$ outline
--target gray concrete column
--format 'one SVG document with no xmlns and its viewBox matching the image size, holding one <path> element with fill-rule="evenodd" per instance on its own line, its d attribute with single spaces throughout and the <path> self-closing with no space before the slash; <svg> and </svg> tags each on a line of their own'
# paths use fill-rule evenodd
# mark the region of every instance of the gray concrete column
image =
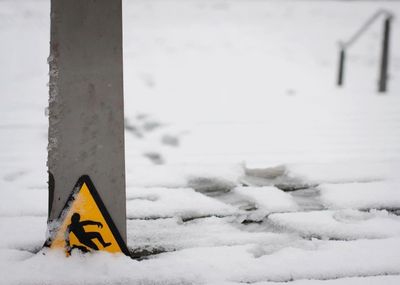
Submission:
<svg viewBox="0 0 400 285">
<path fill-rule="evenodd" d="M 124 142 L 123 85 L 122 47 L 122 13 L 121 0 L 51 0 L 51 51 L 49 59 L 50 75 L 48 169 L 49 173 L 49 222 L 58 218 L 79 177 L 86 174 L 90 177 L 123 239 L 126 243 L 126 206 L 125 183 Z"/>
</svg>

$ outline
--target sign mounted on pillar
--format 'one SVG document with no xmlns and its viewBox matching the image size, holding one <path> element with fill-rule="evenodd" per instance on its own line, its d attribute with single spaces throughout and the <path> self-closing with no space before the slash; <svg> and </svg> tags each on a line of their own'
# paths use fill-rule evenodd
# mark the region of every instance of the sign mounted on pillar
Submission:
<svg viewBox="0 0 400 285">
<path fill-rule="evenodd" d="M 79 179 L 64 208 L 56 224 L 53 224 L 53 229 L 46 245 L 52 249 L 64 249 L 69 256 L 74 249 L 84 252 L 90 252 L 100 250 L 107 251 L 113 253 L 122 253 L 129 255 L 127 247 L 110 216 L 94 185 L 88 176 L 84 175 Z"/>
<path fill-rule="evenodd" d="M 124 142 L 123 75 L 122 56 L 122 7 L 121 0 L 51 0 L 51 28 L 50 39 L 49 126 L 48 162 L 49 182 L 49 211 L 48 222 L 51 241 L 51 247 L 79 248 L 84 251 L 102 250 L 127 253 L 126 246 L 126 204 L 125 181 Z M 68 235 L 68 238 L 53 236 L 55 225 L 62 225 L 57 228 L 60 235 Z M 74 186 L 79 178 L 77 191 Z"/>
</svg>

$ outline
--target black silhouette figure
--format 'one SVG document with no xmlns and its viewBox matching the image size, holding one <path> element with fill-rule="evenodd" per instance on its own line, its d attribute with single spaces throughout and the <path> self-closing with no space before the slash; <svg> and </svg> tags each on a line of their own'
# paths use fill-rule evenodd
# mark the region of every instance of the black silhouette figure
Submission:
<svg viewBox="0 0 400 285">
<path fill-rule="evenodd" d="M 104 248 L 109 246 L 112 244 L 109 242 L 105 242 L 102 237 L 100 233 L 96 232 L 86 232 L 83 226 L 90 225 L 96 225 L 100 228 L 103 227 L 102 223 L 90 220 L 80 221 L 80 216 L 78 213 L 74 213 L 71 218 L 71 224 L 67 226 L 66 235 L 66 244 L 69 251 L 75 248 L 77 248 L 84 252 L 90 251 L 88 248 L 95 250 L 99 249 L 97 245 L 91 240 L 96 239 L 101 243 Z M 77 245 L 70 246 L 69 236 L 71 232 L 76 236 L 80 243 L 86 246 L 87 248 Z"/>
</svg>

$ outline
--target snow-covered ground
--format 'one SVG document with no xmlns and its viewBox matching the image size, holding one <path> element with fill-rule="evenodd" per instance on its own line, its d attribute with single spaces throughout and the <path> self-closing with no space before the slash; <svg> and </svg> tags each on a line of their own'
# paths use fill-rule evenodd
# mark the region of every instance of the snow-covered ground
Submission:
<svg viewBox="0 0 400 285">
<path fill-rule="evenodd" d="M 344 89 L 336 89 L 337 40 L 346 40 L 376 10 L 384 7 L 400 17 L 400 3 L 393 1 L 289 1 L 227 0 L 124 0 L 124 65 L 125 89 L 128 247 L 140 261 L 100 252 L 92 255 L 73 254 L 69 259 L 59 252 L 40 251 L 45 238 L 47 210 L 47 175 L 46 170 L 47 122 L 46 118 L 48 69 L 46 61 L 49 51 L 49 0 L 0 0 L 0 192 L 0 284 L 275 284 L 289 281 L 293 284 L 400 284 L 400 25 L 398 19 L 393 20 L 389 91 L 385 96 L 376 94 L 382 23 L 376 23 L 349 52 Z"/>
</svg>

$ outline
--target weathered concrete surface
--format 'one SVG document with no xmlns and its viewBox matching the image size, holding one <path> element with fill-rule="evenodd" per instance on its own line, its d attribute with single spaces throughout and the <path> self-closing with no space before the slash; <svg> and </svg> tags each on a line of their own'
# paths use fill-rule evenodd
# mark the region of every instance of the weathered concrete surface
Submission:
<svg viewBox="0 0 400 285">
<path fill-rule="evenodd" d="M 49 58 L 50 70 L 49 128 L 48 168 L 50 173 L 49 220 L 53 220 L 59 216 L 76 182 L 81 175 L 89 175 L 95 185 L 122 237 L 126 242 L 126 210 L 125 187 L 124 136 L 122 48 L 122 13 L 121 0 L 51 0 L 51 54 Z"/>
</svg>

